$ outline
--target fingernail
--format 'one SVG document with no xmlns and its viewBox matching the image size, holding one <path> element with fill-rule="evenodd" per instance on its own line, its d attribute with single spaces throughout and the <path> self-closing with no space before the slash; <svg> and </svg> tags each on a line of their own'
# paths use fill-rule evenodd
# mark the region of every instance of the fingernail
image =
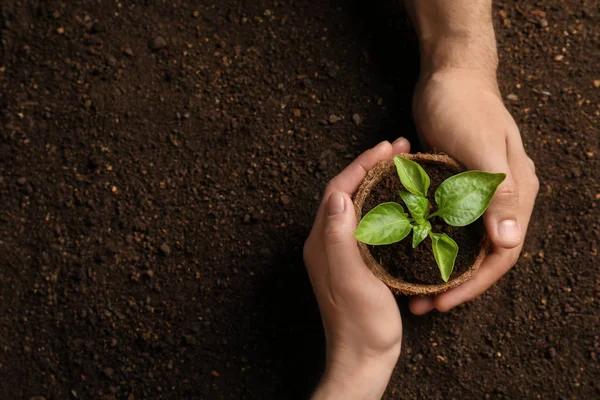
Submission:
<svg viewBox="0 0 600 400">
<path fill-rule="evenodd" d="M 404 145 L 408 144 L 408 140 L 406 138 L 402 137 L 401 137 L 397 139 L 393 142 L 393 144 Z"/>
<path fill-rule="evenodd" d="M 521 241 L 521 235 L 519 227 L 517 221 L 513 219 L 507 219 L 500 222 L 498 226 L 498 234 L 504 241 L 513 243 Z"/>
<path fill-rule="evenodd" d="M 335 192 L 330 195 L 328 202 L 328 214 L 331 216 L 343 213 L 345 210 L 345 200 L 342 194 L 338 192 Z"/>
</svg>

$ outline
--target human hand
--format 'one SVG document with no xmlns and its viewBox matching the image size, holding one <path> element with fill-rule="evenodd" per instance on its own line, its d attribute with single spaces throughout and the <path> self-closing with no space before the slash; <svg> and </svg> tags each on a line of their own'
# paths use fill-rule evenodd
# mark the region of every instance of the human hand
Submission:
<svg viewBox="0 0 600 400">
<path fill-rule="evenodd" d="M 520 254 L 539 186 L 533 162 L 525 152 L 517 125 L 502 102 L 494 73 L 489 73 L 481 69 L 457 68 L 447 68 L 428 74 L 423 74 L 415 92 L 414 104 L 415 118 L 424 145 L 436 151 L 444 152 L 455 158 L 469 169 L 506 173 L 507 177 L 498 189 L 484 216 L 484 223 L 493 244 L 493 250 L 486 258 L 475 276 L 467 283 L 434 297 L 419 297 L 411 299 L 410 310 L 416 314 L 425 314 L 434 308 L 444 312 L 482 294 L 515 264 Z"/>
<path fill-rule="evenodd" d="M 394 296 L 386 285 L 373 275 L 362 259 L 353 234 L 357 222 L 351 196 L 371 168 L 381 160 L 390 158 L 396 154 L 409 152 L 410 146 L 406 139 L 400 138 L 392 144 L 383 142 L 362 154 L 337 176 L 331 180 L 326 189 L 311 232 L 304 246 L 304 258 L 323 321 L 327 345 L 327 358 L 324 376 L 312 399 L 373 399 L 381 397 L 400 353 L 402 330 L 401 316 Z"/>
</svg>

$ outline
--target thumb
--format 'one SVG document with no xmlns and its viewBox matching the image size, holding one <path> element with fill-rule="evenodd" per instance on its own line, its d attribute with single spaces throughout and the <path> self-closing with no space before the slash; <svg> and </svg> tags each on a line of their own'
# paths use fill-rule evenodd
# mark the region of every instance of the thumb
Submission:
<svg viewBox="0 0 600 400">
<path fill-rule="evenodd" d="M 353 235 L 357 222 L 352 202 L 350 198 L 346 193 L 340 192 L 333 192 L 330 196 L 327 202 L 324 235 L 325 248 L 329 264 L 330 272 L 332 280 L 341 279 L 347 279 L 352 275 L 356 273 L 362 273 L 367 268 L 363 264 L 356 240 Z"/>
<path fill-rule="evenodd" d="M 485 223 L 492 242 L 497 246 L 508 249 L 516 247 L 521 243 L 522 239 L 521 227 L 518 219 L 519 197 L 518 187 L 511 174 L 507 165 L 505 171 L 507 175 L 505 180 L 498 188 L 484 216 Z"/>
</svg>

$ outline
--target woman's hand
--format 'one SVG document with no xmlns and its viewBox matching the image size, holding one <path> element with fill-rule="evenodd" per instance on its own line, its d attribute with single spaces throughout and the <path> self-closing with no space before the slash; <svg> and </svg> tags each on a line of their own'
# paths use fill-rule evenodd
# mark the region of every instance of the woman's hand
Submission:
<svg viewBox="0 0 600 400">
<path fill-rule="evenodd" d="M 322 380 L 314 395 L 313 399 L 375 399 L 381 397 L 400 353 L 402 334 L 401 318 L 395 298 L 386 285 L 373 275 L 361 258 L 353 233 L 357 225 L 355 213 L 351 197 L 369 170 L 380 160 L 388 159 L 399 153 L 406 153 L 411 149 L 407 140 L 400 137 L 393 145 L 388 142 L 383 142 L 360 156 L 328 184 L 313 227 L 304 247 L 304 258 L 321 314 L 327 342 L 327 356 L 326 369 Z"/>
</svg>

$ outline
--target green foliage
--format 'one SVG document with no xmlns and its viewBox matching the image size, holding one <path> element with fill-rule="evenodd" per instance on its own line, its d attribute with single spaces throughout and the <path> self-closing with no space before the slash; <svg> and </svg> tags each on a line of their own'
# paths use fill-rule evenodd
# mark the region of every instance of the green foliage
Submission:
<svg viewBox="0 0 600 400">
<path fill-rule="evenodd" d="M 393 160 L 397 170 L 401 182 L 408 192 L 422 197 L 426 197 L 428 189 L 430 185 L 430 178 L 421 166 L 417 163 L 399 156 L 395 156 Z"/>
<path fill-rule="evenodd" d="M 424 221 L 428 214 L 430 208 L 429 201 L 424 197 L 400 190 L 399 194 L 403 201 L 406 205 L 411 215 L 415 220 L 419 222 Z"/>
<path fill-rule="evenodd" d="M 415 248 L 424 240 L 431 231 L 432 227 L 429 221 L 425 220 L 422 223 L 414 225 L 413 228 L 412 247 Z"/>
<path fill-rule="evenodd" d="M 400 204 L 393 202 L 379 204 L 363 217 L 354 234 L 355 238 L 364 243 L 372 245 L 383 245 L 397 242 L 405 238 L 410 232 L 412 227 L 409 220 L 405 215 L 403 208 Z"/>
<path fill-rule="evenodd" d="M 432 242 L 432 247 L 435 259 L 441 273 L 442 279 L 447 282 L 453 270 L 455 261 L 458 253 L 458 244 L 446 234 L 442 234 L 430 232 L 429 235 Z"/>
<path fill-rule="evenodd" d="M 407 207 L 412 219 L 407 217 L 401 205 L 394 202 L 382 203 L 374 208 L 362 218 L 354 234 L 357 240 L 370 245 L 385 245 L 401 241 L 413 230 L 412 247 L 416 247 L 429 236 L 431 240 L 434 256 L 443 280 L 447 282 L 452 273 L 458 252 L 458 245 L 449 235 L 432 232 L 432 225 L 428 220 L 434 217 L 440 217 L 449 225 L 460 227 L 470 224 L 479 218 L 485 211 L 498 187 L 507 176 L 502 173 L 488 173 L 481 171 L 467 171 L 448 178 L 437 189 L 434 195 L 437 211 L 430 215 L 430 204 L 426 197 L 430 184 L 430 178 L 420 165 L 400 156 L 395 156 L 394 162 L 401 182 L 406 191 L 400 190 L 399 195 Z"/>
<path fill-rule="evenodd" d="M 505 178 L 507 174 L 501 173 L 492 174 L 480 171 L 467 171 L 448 178 L 439 186 L 435 193 L 435 198 L 438 208 L 434 215 L 442 217 L 447 224 L 458 227 L 470 224 L 479 218 L 487 208 L 497 188 Z"/>
</svg>

